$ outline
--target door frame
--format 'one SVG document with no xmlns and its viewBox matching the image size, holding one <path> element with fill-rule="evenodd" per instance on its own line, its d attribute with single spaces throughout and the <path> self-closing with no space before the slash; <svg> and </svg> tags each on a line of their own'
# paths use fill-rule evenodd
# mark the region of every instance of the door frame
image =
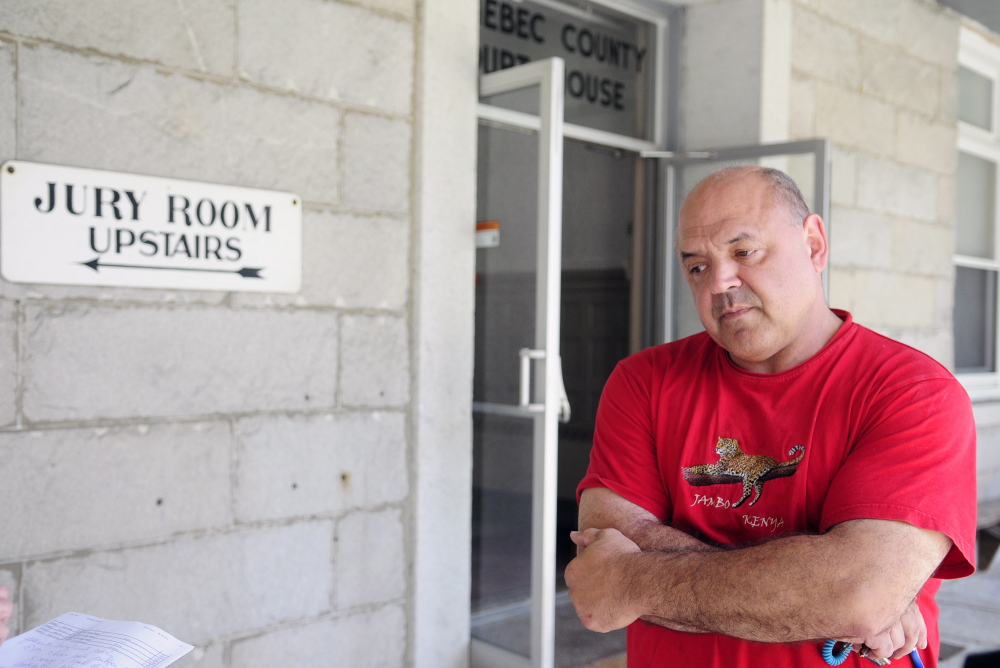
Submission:
<svg viewBox="0 0 1000 668">
<path fill-rule="evenodd" d="M 528 658 L 478 639 L 471 638 L 471 659 L 473 667 L 506 668 L 552 668 L 554 664 L 555 634 L 556 497 L 559 418 L 569 410 L 562 383 L 560 345 L 564 86 L 565 64 L 561 58 L 551 58 L 480 76 L 480 98 L 537 86 L 539 93 L 539 115 L 532 117 L 538 139 L 536 309 L 534 349 L 521 349 L 520 360 L 511 360 L 521 368 L 521 388 L 518 404 L 473 403 L 473 411 L 531 419 L 534 423 L 532 467 L 531 587 L 530 654 Z M 507 125 L 494 117 L 493 122 Z M 540 371 L 532 377 L 532 369 Z"/>
<path fill-rule="evenodd" d="M 660 172 L 662 213 L 656 219 L 663 232 L 655 250 L 656 275 L 654 293 L 658 312 L 654 313 L 653 344 L 668 342 L 674 338 L 675 312 L 674 288 L 676 255 L 674 234 L 681 202 L 679 169 L 686 165 L 742 162 L 772 157 L 813 154 L 813 212 L 819 214 L 825 223 L 828 239 L 830 235 L 830 197 L 832 154 L 832 146 L 829 138 L 813 138 L 803 140 L 716 148 L 707 150 L 673 151 L 647 150 L 641 153 L 642 158 L 656 159 L 663 168 Z M 829 296 L 829 271 L 825 269 L 822 275 L 824 292 Z"/>
</svg>

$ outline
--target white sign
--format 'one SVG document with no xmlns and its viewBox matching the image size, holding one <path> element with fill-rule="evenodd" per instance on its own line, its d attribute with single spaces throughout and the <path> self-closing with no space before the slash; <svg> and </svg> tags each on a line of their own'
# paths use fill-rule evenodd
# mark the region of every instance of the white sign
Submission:
<svg viewBox="0 0 1000 668">
<path fill-rule="evenodd" d="M 9 160 L 0 167 L 0 276 L 11 282 L 259 292 L 298 292 L 301 282 L 301 198 L 291 193 Z"/>
</svg>

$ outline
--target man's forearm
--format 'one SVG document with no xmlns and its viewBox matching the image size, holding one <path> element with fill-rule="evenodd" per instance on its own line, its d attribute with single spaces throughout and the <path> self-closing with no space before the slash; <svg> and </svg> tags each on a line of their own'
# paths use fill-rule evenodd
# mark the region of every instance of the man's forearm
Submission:
<svg viewBox="0 0 1000 668">
<path fill-rule="evenodd" d="M 633 535 L 629 536 L 644 552 L 664 552 L 668 553 L 682 551 L 705 552 L 713 552 L 721 549 L 703 542 L 677 529 L 663 524 L 650 522 L 633 530 Z M 644 615 L 641 620 L 676 631 L 691 633 L 706 633 L 710 630 L 652 615 Z"/>
<path fill-rule="evenodd" d="M 896 623 L 952 545 L 946 536 L 899 522 L 883 520 L 857 520 L 841 523 L 825 534 L 785 536 L 753 547 L 721 551 L 662 523 L 655 515 L 605 488 L 585 489 L 580 504 L 580 557 L 567 567 L 566 577 L 575 606 L 589 629 L 611 630 L 642 616 L 673 629 L 709 631 L 764 642 L 788 642 L 827 637 L 842 639 L 867 638 Z"/>
<path fill-rule="evenodd" d="M 713 551 L 718 549 L 682 531 L 664 524 L 650 513 L 605 488 L 592 488 L 584 491 L 579 513 L 579 530 L 590 528 L 615 528 L 634 542 L 644 551 Z"/>
<path fill-rule="evenodd" d="M 909 568 L 892 568 L 890 556 L 879 554 L 874 538 L 861 531 L 847 531 L 845 536 L 791 536 L 746 549 L 709 552 L 677 551 L 631 555 L 628 560 L 629 596 L 638 601 L 643 615 L 671 628 L 698 629 L 764 642 L 790 642 L 825 637 L 865 639 L 895 622 L 932 572 L 936 562 L 915 578 Z"/>
</svg>

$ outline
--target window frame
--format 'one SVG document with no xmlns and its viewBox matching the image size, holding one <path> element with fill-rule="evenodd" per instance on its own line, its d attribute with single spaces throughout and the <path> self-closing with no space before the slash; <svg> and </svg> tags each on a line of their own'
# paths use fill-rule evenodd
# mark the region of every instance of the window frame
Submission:
<svg viewBox="0 0 1000 668">
<path fill-rule="evenodd" d="M 990 80 L 992 84 L 991 109 L 991 129 L 985 129 L 957 118 L 957 153 L 963 153 L 995 163 L 993 258 L 987 259 L 953 253 L 953 266 L 996 272 L 1000 284 L 1000 46 L 992 43 L 976 32 L 963 26 L 960 35 L 958 65 Z M 995 370 L 986 372 L 962 372 L 956 368 L 956 376 L 969 392 L 973 400 L 1000 399 L 1000 290 L 996 290 L 994 309 L 999 322 L 994 322 L 993 350 Z M 955 226 L 956 236 L 958 223 L 956 214 Z M 961 94 L 957 90 L 956 99 Z M 952 326 L 953 336 L 955 322 Z M 953 297 L 955 285 L 953 281 Z"/>
</svg>

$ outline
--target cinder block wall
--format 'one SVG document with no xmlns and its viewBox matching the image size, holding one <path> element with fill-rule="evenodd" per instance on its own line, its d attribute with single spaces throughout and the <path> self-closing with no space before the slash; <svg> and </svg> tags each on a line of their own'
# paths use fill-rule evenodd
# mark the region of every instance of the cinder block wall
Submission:
<svg viewBox="0 0 1000 668">
<path fill-rule="evenodd" d="M 957 113 L 957 65 L 959 17 L 931 0 L 793 0 L 791 18 L 791 138 L 826 136 L 833 142 L 830 295 L 832 305 L 850 310 L 860 323 L 917 347 L 950 367 L 953 359 L 951 329 L 952 311 Z"/>
<path fill-rule="evenodd" d="M 420 30 L 415 0 L 246 0 L 66 2 L 62 0 L 9 0 L 0 15 L 0 157 L 296 192 L 303 198 L 303 288 L 296 296 L 0 284 L 0 581 L 13 591 L 15 634 L 68 610 L 153 623 L 198 647 L 176 666 L 319 666 L 398 666 L 408 662 L 414 587 L 410 565 L 417 533 L 409 507 L 421 459 L 412 453 L 413 342 L 432 349 L 437 335 L 414 334 L 414 264 L 425 261 L 415 248 L 414 162 L 419 156 L 417 47 Z M 471 328 L 471 225 L 458 264 L 470 278 L 458 301 Z M 474 159 L 474 118 L 463 150 Z M 467 68 L 474 93 L 474 43 Z M 468 393 L 451 390 L 466 412 Z M 454 22 L 460 36 L 475 26 Z"/>
</svg>

